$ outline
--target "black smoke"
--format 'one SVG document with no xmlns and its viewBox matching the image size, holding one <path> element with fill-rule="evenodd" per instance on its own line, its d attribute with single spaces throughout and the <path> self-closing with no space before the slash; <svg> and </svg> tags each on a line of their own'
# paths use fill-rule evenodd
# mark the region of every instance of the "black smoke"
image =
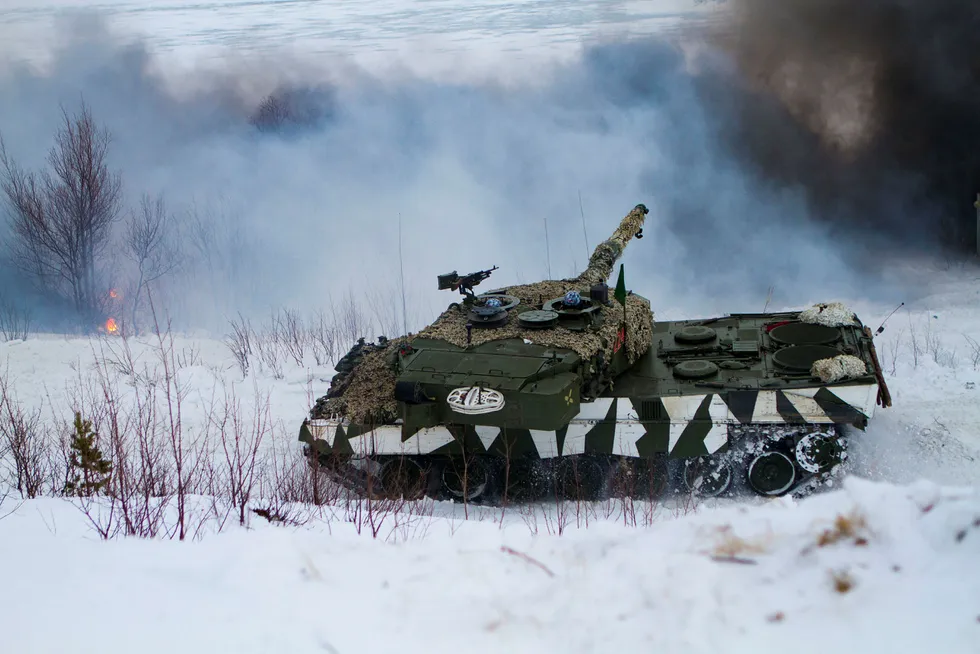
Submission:
<svg viewBox="0 0 980 654">
<path fill-rule="evenodd" d="M 980 4 L 974 0 L 731 0 L 726 20 L 699 33 L 731 59 L 734 93 L 704 97 L 731 114 L 722 133 L 733 154 L 771 184 L 804 190 L 813 218 L 833 224 L 836 233 L 872 238 L 876 247 L 890 242 L 918 248 L 974 249 L 976 242 L 974 201 L 980 191 Z"/>
</svg>

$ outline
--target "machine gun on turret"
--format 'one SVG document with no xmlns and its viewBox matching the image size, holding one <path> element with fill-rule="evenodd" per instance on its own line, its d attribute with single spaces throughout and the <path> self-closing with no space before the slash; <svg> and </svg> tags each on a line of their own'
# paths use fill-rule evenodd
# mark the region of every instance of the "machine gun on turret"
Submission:
<svg viewBox="0 0 980 654">
<path fill-rule="evenodd" d="M 460 276 L 456 271 L 438 276 L 438 286 L 439 290 L 459 290 L 460 294 L 465 296 L 470 301 L 474 301 L 476 297 L 473 288 L 489 277 L 499 267 L 495 266 L 489 269 L 474 272 L 464 276 Z"/>
</svg>

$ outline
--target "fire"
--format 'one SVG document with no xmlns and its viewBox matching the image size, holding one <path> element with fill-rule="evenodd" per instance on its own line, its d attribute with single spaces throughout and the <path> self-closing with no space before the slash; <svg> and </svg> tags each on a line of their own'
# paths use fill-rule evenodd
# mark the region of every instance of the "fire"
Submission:
<svg viewBox="0 0 980 654">
<path fill-rule="evenodd" d="M 105 326 L 107 333 L 117 333 L 118 327 L 115 318 L 109 318 L 106 322 Z"/>
<path fill-rule="evenodd" d="M 118 298 L 119 295 L 117 289 L 110 289 L 109 294 L 110 298 L 114 299 Z"/>
</svg>

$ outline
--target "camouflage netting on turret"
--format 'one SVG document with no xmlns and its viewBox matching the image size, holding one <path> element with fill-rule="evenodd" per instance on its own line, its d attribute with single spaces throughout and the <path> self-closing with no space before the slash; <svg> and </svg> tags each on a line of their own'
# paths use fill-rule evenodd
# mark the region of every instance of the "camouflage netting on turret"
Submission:
<svg viewBox="0 0 980 654">
<path fill-rule="evenodd" d="M 342 416 L 356 423 L 380 424 L 389 423 L 397 417 L 397 404 L 394 398 L 395 374 L 394 364 L 398 346 L 415 338 L 443 339 L 460 347 L 466 347 L 466 333 L 467 311 L 454 306 L 447 310 L 432 324 L 415 336 L 389 340 L 387 348 L 372 346 L 359 358 L 356 365 L 343 378 L 343 388 L 338 396 L 320 398 L 313 412 L 314 417 Z M 514 309 L 506 325 L 490 329 L 473 328 L 471 346 L 502 339 L 523 338 L 540 345 L 571 349 L 587 360 L 602 350 L 608 361 L 611 357 L 623 309 L 616 301 L 603 309 L 605 319 L 599 329 L 576 332 L 559 326 L 546 330 L 521 328 L 516 317 L 520 311 L 536 308 L 541 302 L 563 296 L 567 290 L 580 289 L 576 280 L 548 281 L 506 288 L 506 293 L 519 298 L 522 304 Z M 629 294 L 626 304 L 627 337 L 625 347 L 628 361 L 632 363 L 648 350 L 652 340 L 653 317 L 648 300 Z"/>
<path fill-rule="evenodd" d="M 331 418 L 342 417 L 358 423 L 377 424 L 390 423 L 397 415 L 397 403 L 394 398 L 395 374 L 394 363 L 398 348 L 401 344 L 411 341 L 407 336 L 396 339 L 388 340 L 385 344 L 365 346 L 347 370 L 341 372 L 332 380 L 330 394 L 318 399 L 311 413 L 313 418 Z"/>
<path fill-rule="evenodd" d="M 601 310 L 605 319 L 598 331 L 574 332 L 559 326 L 548 330 L 522 329 L 515 315 L 522 311 L 541 307 L 542 303 L 561 297 L 569 290 L 578 290 L 583 297 L 588 297 L 591 286 L 607 282 L 617 261 L 630 241 L 640 233 L 649 210 L 642 204 L 638 204 L 625 217 L 611 236 L 596 247 L 585 270 L 577 278 L 562 280 L 549 280 L 504 288 L 501 292 L 518 298 L 522 303 L 513 310 L 507 324 L 497 328 L 472 330 L 472 344 L 476 345 L 490 341 L 508 338 L 523 338 L 540 345 L 571 349 L 587 360 L 603 349 L 607 359 L 611 358 L 612 349 L 622 314 L 622 306 L 615 302 Z M 651 343 L 653 320 L 649 302 L 641 297 L 628 294 L 626 304 L 627 342 L 626 347 L 628 362 L 633 362 L 646 352 Z M 420 333 L 419 337 L 444 339 L 460 347 L 466 347 L 467 311 L 450 309 Z"/>
<path fill-rule="evenodd" d="M 568 290 L 579 290 L 584 297 L 588 297 L 588 288 L 583 288 L 577 280 L 547 281 L 506 288 L 502 291 L 521 300 L 521 304 L 512 311 L 506 325 L 495 328 L 473 328 L 471 342 L 474 346 L 491 341 L 512 338 L 523 338 L 539 345 L 571 349 L 587 360 L 603 349 L 608 360 L 611 356 L 623 308 L 617 301 L 601 310 L 605 320 L 596 331 L 572 331 L 560 326 L 545 330 L 522 328 L 517 319 L 519 312 L 540 307 L 543 302 L 562 297 Z M 626 356 L 631 364 L 650 347 L 653 321 L 649 301 L 631 294 L 627 299 L 626 317 L 627 325 Z M 448 309 L 432 324 L 417 335 L 423 338 L 443 339 L 460 347 L 467 347 L 466 325 L 468 314 L 464 307 Z"/>
</svg>

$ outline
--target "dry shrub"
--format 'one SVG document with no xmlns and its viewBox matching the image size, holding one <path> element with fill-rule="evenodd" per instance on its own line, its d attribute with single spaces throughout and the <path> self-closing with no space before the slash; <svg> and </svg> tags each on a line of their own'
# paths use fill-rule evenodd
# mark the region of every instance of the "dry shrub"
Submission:
<svg viewBox="0 0 980 654">
<path fill-rule="evenodd" d="M 43 433 L 40 409 L 28 410 L 22 407 L 12 396 L 5 376 L 0 373 L 0 464 L 8 469 L 8 478 L 0 481 L 0 483 L 8 483 L 18 491 L 22 498 L 35 498 L 43 493 L 46 480 L 49 478 L 52 465 L 49 444 Z"/>
<path fill-rule="evenodd" d="M 26 306 L 18 304 L 6 296 L 2 289 L 0 289 L 0 340 L 6 341 L 19 340 L 26 340 L 31 332 L 33 319 L 30 309 Z"/>
<path fill-rule="evenodd" d="M 835 519 L 831 527 L 822 531 L 817 538 L 817 547 L 823 547 L 847 540 L 852 540 L 855 545 L 862 546 L 867 544 L 867 524 L 864 516 L 857 509 L 853 509 L 849 514 L 839 514 Z"/>
<path fill-rule="evenodd" d="M 270 504 L 264 508 L 251 508 L 251 512 L 267 520 L 270 524 L 277 525 L 298 527 L 307 523 L 310 519 L 308 515 L 300 515 L 300 512 L 294 507 L 287 505 L 280 505 Z"/>
<path fill-rule="evenodd" d="M 764 554 L 767 550 L 769 538 L 762 539 L 758 538 L 749 540 L 739 536 L 734 532 L 731 525 L 726 524 L 716 529 L 715 534 L 716 539 L 711 550 L 712 557 L 718 559 L 736 559 L 750 555 Z"/>
<path fill-rule="evenodd" d="M 831 581 L 834 589 L 837 593 L 844 594 L 853 589 L 856 584 L 856 581 L 852 575 L 846 570 L 836 570 L 830 572 Z"/>
</svg>

